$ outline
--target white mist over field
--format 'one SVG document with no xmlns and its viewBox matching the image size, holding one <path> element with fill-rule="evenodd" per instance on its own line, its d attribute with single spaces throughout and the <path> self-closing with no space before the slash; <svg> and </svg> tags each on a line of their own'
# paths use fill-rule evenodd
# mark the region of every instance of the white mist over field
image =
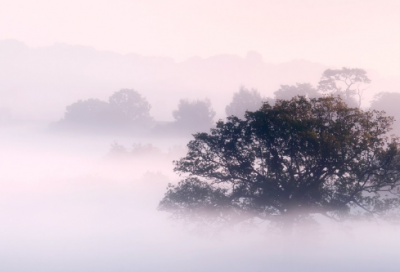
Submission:
<svg viewBox="0 0 400 272">
<path fill-rule="evenodd" d="M 380 222 L 348 223 L 341 225 L 322 219 L 318 232 L 314 230 L 306 236 L 282 237 L 263 224 L 254 229 L 233 229 L 217 234 L 199 235 L 189 227 L 168 219 L 168 215 L 156 210 L 169 182 L 175 183 L 180 179 L 173 171 L 172 161 L 185 154 L 184 146 L 190 138 L 168 139 L 86 136 L 64 136 L 48 134 L 38 127 L 2 128 L 0 164 L 2 171 L 0 197 L 0 270 L 17 272 L 34 271 L 52 272 L 57 271 L 255 271 L 336 271 L 340 270 L 387 271 L 397 271 L 399 263 L 397 250 L 400 239 L 400 228 Z M 132 143 L 152 143 L 161 153 L 128 158 L 109 155 L 110 144 L 115 141 L 128 146 Z"/>
</svg>

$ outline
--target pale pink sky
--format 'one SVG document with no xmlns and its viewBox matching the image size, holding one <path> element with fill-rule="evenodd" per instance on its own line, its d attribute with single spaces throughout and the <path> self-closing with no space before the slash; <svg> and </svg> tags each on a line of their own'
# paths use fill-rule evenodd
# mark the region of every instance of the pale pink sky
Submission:
<svg viewBox="0 0 400 272">
<path fill-rule="evenodd" d="M 305 59 L 332 65 L 375 69 L 385 75 L 400 75 L 400 1 L 395 0 L 267 0 L 122 0 L 0 0 L 0 40 L 9 39 L 16 39 L 24 42 L 31 46 L 51 45 L 57 42 L 91 46 L 99 50 L 108 50 L 120 53 L 128 53 L 132 52 L 145 55 L 167 56 L 182 60 L 195 55 L 205 57 L 222 53 L 236 54 L 242 56 L 249 50 L 254 50 L 262 54 L 266 62 L 280 62 L 295 59 Z"/>
</svg>

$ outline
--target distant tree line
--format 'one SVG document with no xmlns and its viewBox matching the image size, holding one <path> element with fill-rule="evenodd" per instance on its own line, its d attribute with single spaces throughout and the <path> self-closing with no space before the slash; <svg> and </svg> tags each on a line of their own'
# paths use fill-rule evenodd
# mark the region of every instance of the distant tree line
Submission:
<svg viewBox="0 0 400 272">
<path fill-rule="evenodd" d="M 209 99 L 195 100 L 181 99 L 178 104 L 177 109 L 172 112 L 174 122 L 157 122 L 150 114 L 151 106 L 145 97 L 135 90 L 129 89 L 123 89 L 111 95 L 107 102 L 96 99 L 80 100 L 68 106 L 63 118 L 59 121 L 52 124 L 52 128 L 70 130 L 124 132 L 132 133 L 139 132 L 151 132 L 164 135 L 180 133 L 188 134 L 207 130 L 214 126 L 216 114 Z M 363 94 L 371 81 L 364 70 L 343 68 L 341 69 L 329 69 L 323 72 L 317 87 L 307 83 L 298 83 L 294 85 L 281 85 L 272 98 L 262 96 L 259 91 L 241 86 L 238 92 L 234 93 L 231 103 L 226 106 L 225 110 L 226 116 L 234 116 L 244 119 L 245 113 L 259 110 L 265 101 L 272 105 L 279 100 L 288 100 L 298 95 L 304 96 L 308 98 L 319 98 L 325 95 L 340 96 L 345 103 L 351 107 L 361 107 L 363 99 Z M 400 93 L 386 93 L 377 95 L 371 105 L 371 109 L 385 110 L 389 115 L 400 116 L 400 110 L 396 103 L 400 98 Z M 395 123 L 393 127 L 395 131 L 399 131 L 400 126 Z"/>
<path fill-rule="evenodd" d="M 295 85 L 281 85 L 279 89 L 274 92 L 274 98 L 261 97 L 261 93 L 254 89 L 249 90 L 242 86 L 239 91 L 234 94 L 232 102 L 225 109 L 227 116 L 235 116 L 240 118 L 244 117 L 246 111 L 252 112 L 260 109 L 264 102 L 268 102 L 271 106 L 278 100 L 289 100 L 294 97 L 299 95 L 309 98 L 319 98 L 327 95 L 340 96 L 343 101 L 350 107 L 356 107 L 360 108 L 364 99 L 363 95 L 371 81 L 368 77 L 365 70 L 356 68 L 352 69 L 345 67 L 341 69 L 328 69 L 324 71 L 316 88 L 308 83 L 298 83 Z M 400 93 L 394 92 L 381 92 L 375 96 L 370 106 L 371 110 L 376 110 L 385 111 L 388 116 L 394 116 L 396 121 L 396 117 L 400 117 L 400 107 L 397 105 L 400 100 Z M 394 121 L 392 133 L 400 134 L 400 127 L 399 123 Z"/>
<path fill-rule="evenodd" d="M 150 127 L 154 124 L 154 119 L 150 115 L 151 106 L 146 99 L 134 90 L 128 89 L 123 89 L 110 96 L 108 102 L 103 101 L 96 99 L 80 100 L 66 107 L 66 111 L 63 118 L 52 126 L 53 128 L 62 129 L 74 129 L 91 131 L 102 130 L 124 130 L 128 131 L 134 129 L 145 129 Z"/>
<path fill-rule="evenodd" d="M 172 114 L 175 120 L 171 122 L 164 124 L 155 121 L 150 112 L 151 106 L 145 97 L 138 92 L 132 89 L 123 89 L 110 96 L 107 102 L 95 99 L 80 100 L 66 107 L 66 111 L 63 118 L 50 126 L 57 130 L 69 130 L 88 131 L 92 132 L 99 131 L 122 132 L 136 132 L 151 131 L 160 132 L 185 131 L 196 132 L 196 130 L 209 129 L 214 123 L 215 112 L 212 108 L 211 103 L 208 99 L 190 101 L 186 99 L 179 100 L 178 109 L 174 110 Z"/>
</svg>

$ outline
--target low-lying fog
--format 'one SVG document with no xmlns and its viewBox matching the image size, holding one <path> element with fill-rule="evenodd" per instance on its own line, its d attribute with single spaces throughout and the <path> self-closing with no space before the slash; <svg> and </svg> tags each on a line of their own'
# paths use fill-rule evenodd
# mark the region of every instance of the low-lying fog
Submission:
<svg viewBox="0 0 400 272">
<path fill-rule="evenodd" d="M 251 229 L 233 229 L 214 235 L 199 235 L 187 226 L 171 221 L 165 213 L 156 210 L 169 182 L 176 183 L 180 179 L 173 171 L 172 160 L 177 159 L 185 154 L 185 146 L 190 138 L 170 138 L 164 139 L 83 136 L 66 136 L 54 135 L 37 128 L 19 126 L 2 128 L 0 162 L 2 171 L 0 179 L 0 271 L 14 272 L 37 271 L 47 272 L 68 271 L 119 271 L 324 271 L 399 271 L 398 247 L 400 240 L 400 228 L 380 222 L 336 224 L 322 219 L 318 233 L 313 231 L 306 237 L 283 237 L 273 234 L 273 230 L 264 225 Z M 128 156 L 111 150 L 114 143 L 137 150 Z"/>
</svg>

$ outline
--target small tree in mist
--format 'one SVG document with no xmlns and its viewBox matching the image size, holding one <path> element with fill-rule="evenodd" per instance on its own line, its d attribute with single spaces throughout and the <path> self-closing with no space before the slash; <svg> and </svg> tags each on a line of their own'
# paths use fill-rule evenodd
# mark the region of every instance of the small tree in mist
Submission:
<svg viewBox="0 0 400 272">
<path fill-rule="evenodd" d="M 83 130 L 118 131 L 132 131 L 132 129 L 140 128 L 144 128 L 152 126 L 154 121 L 149 112 L 151 107 L 147 100 L 134 90 L 126 89 L 122 89 L 109 97 L 109 102 L 102 101 L 97 99 L 80 100 L 66 107 L 66 111 L 63 119 L 58 122 L 53 124 L 52 127 L 57 129 L 62 128 Z"/>
<path fill-rule="evenodd" d="M 108 125 L 112 123 L 113 115 L 109 106 L 108 103 L 97 99 L 90 99 L 86 100 L 80 100 L 66 107 L 66 111 L 62 122 L 75 125 L 83 125 L 90 128 L 93 127 L 104 126 L 104 123 Z"/>
<path fill-rule="evenodd" d="M 212 108 L 210 100 L 199 100 L 191 101 L 183 99 L 179 103 L 177 110 L 173 111 L 173 116 L 175 120 L 175 124 L 178 128 L 191 130 L 193 129 L 197 129 L 201 130 L 210 128 L 214 123 L 213 119 L 216 113 Z"/>
<path fill-rule="evenodd" d="M 170 212 L 176 218 L 187 220 L 194 219 L 215 222 L 238 222 L 254 218 L 271 221 L 290 229 L 295 224 L 311 219 L 313 214 L 319 214 L 338 220 L 354 217 L 373 216 L 388 217 L 393 209 L 399 205 L 398 188 L 400 177 L 400 159 L 399 138 L 386 136 L 390 130 L 393 119 L 378 111 L 363 111 L 358 108 L 349 107 L 338 97 L 325 97 L 309 99 L 300 96 L 287 100 L 278 100 L 274 106 L 265 103 L 259 110 L 245 113 L 245 121 L 231 115 L 226 122 L 219 121 L 216 128 L 209 133 L 197 133 L 188 145 L 188 152 L 186 156 L 175 162 L 175 172 L 187 177 L 176 185 L 170 185 L 159 206 L 160 210 Z"/>
<path fill-rule="evenodd" d="M 325 70 L 319 82 L 318 89 L 323 92 L 328 93 L 332 95 L 339 95 L 344 98 L 345 102 L 351 106 L 356 106 L 361 107 L 363 96 L 364 91 L 367 89 L 368 85 L 371 81 L 368 77 L 366 71 L 362 69 L 356 68 L 348 68 L 344 67 L 341 69 L 329 69 Z"/>
<path fill-rule="evenodd" d="M 109 104 L 115 115 L 116 121 L 138 125 L 143 125 L 148 126 L 153 122 L 153 118 L 150 116 L 150 112 L 151 106 L 145 98 L 141 94 L 136 91 L 132 89 L 122 89 L 109 97 Z"/>
<path fill-rule="evenodd" d="M 258 109 L 261 107 L 263 100 L 260 94 L 257 90 L 253 89 L 249 90 L 242 86 L 238 92 L 234 93 L 232 102 L 228 105 L 225 109 L 227 116 L 236 116 L 240 118 L 244 117 L 246 111 L 253 111 Z"/>
</svg>

